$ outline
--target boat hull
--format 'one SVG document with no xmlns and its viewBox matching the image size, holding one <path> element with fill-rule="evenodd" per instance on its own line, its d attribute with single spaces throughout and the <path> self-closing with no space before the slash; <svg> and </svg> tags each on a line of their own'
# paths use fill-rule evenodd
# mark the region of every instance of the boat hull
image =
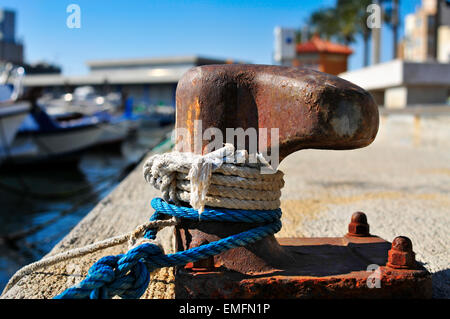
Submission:
<svg viewBox="0 0 450 319">
<path fill-rule="evenodd" d="M 18 131 L 21 124 L 30 110 L 30 104 L 26 102 L 21 103 L 17 103 L 12 105 L 4 106 L 0 106 L 0 152 L 7 152 L 7 150 L 11 145 Z"/>
<path fill-rule="evenodd" d="M 131 130 L 132 126 L 132 121 L 125 120 L 115 123 L 105 123 L 101 125 L 102 132 L 98 139 L 97 145 L 104 145 L 108 144 L 119 143 L 125 140 L 129 134 Z"/>
<path fill-rule="evenodd" d="M 102 125 L 93 125 L 88 127 L 84 127 L 72 130 L 52 132 L 32 132 L 18 134 L 11 147 L 11 155 L 6 162 L 17 164 L 23 164 L 40 162 L 71 157 L 76 154 L 78 154 L 98 143 L 99 138 L 102 133 Z"/>
</svg>

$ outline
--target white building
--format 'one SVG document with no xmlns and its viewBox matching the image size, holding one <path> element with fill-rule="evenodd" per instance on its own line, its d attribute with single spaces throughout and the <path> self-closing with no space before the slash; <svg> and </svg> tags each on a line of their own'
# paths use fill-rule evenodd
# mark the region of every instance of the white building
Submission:
<svg viewBox="0 0 450 319">
<path fill-rule="evenodd" d="M 398 59 L 339 74 L 340 77 L 352 82 L 370 92 L 380 106 L 384 106 L 388 108 L 403 108 L 409 106 L 419 106 L 444 105 L 449 102 L 450 90 L 450 63 L 424 62 L 410 62 Z"/>
</svg>

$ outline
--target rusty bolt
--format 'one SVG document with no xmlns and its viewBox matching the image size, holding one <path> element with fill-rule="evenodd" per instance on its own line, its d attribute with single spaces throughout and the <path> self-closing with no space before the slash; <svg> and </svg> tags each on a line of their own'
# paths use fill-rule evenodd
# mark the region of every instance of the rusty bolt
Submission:
<svg viewBox="0 0 450 319">
<path fill-rule="evenodd" d="M 351 221 L 348 226 L 348 231 L 347 236 L 361 237 L 365 237 L 370 236 L 369 229 L 369 224 L 367 223 L 367 219 L 366 215 L 362 212 L 355 212 L 352 216 Z"/>
<path fill-rule="evenodd" d="M 412 249 L 412 244 L 411 240 L 407 237 L 403 236 L 399 236 L 393 240 L 391 249 L 388 252 L 388 261 L 386 265 L 387 267 L 391 268 L 410 269 L 414 269 L 416 265 L 415 254 Z"/>
</svg>

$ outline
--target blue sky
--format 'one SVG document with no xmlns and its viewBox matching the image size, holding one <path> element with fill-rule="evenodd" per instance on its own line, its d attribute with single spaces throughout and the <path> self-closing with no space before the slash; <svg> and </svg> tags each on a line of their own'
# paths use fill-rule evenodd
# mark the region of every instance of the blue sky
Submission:
<svg viewBox="0 0 450 319">
<path fill-rule="evenodd" d="M 278 25 L 289 27 L 300 27 L 308 18 L 310 13 L 319 8 L 335 5 L 335 0 L 300 1 L 266 0 L 253 1 L 237 0 L 192 0 L 188 1 L 154 0 L 141 1 L 135 0 L 120 1 L 102 0 L 1 0 L 0 7 L 17 10 L 16 34 L 25 44 L 25 58 L 29 63 L 43 60 L 61 65 L 65 74 L 83 74 L 87 73 L 86 60 L 98 59 L 169 56 L 198 54 L 209 57 L 228 58 L 255 63 L 272 64 L 273 40 L 273 28 Z M 66 25 L 67 16 L 66 7 L 73 2 L 81 7 L 81 29 L 69 29 Z M 392 35 L 389 27 L 384 27 L 382 33 L 382 62 L 392 58 Z M 362 67 L 362 42 L 360 40 L 352 46 L 355 51 L 349 61 L 349 69 Z M 401 5 L 400 12 L 402 17 L 408 13 L 412 13 L 421 0 L 400 0 Z"/>
</svg>

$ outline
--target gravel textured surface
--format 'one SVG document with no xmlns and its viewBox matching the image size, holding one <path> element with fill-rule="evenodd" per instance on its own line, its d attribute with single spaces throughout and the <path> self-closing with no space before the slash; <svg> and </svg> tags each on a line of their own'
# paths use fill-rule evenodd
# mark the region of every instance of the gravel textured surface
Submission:
<svg viewBox="0 0 450 319">
<path fill-rule="evenodd" d="M 292 154 L 281 163 L 280 169 L 285 172 L 286 185 L 282 192 L 283 228 L 277 237 L 300 237 L 341 236 L 346 233 L 352 212 L 363 211 L 367 214 L 371 233 L 390 241 L 397 236 L 402 235 L 409 237 L 412 241 L 417 260 L 422 263 L 433 275 L 433 297 L 450 298 L 450 238 L 449 234 L 450 222 L 450 152 L 448 148 L 418 147 L 389 143 L 382 139 L 365 148 L 349 151 L 335 151 L 305 150 Z"/>
</svg>

